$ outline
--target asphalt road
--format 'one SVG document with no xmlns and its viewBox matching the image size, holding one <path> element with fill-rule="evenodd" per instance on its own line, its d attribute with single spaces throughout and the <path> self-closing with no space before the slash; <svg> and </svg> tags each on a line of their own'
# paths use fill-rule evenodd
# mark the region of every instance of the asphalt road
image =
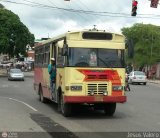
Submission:
<svg viewBox="0 0 160 138">
<path fill-rule="evenodd" d="M 35 93 L 33 89 L 33 77 L 26 77 L 25 81 L 8 81 L 6 77 L 1 77 L 0 80 L 0 132 L 26 132 L 24 133 L 19 133 L 14 135 L 22 135 L 28 137 L 46 137 L 70 137 L 85 137 L 89 138 L 90 137 L 94 138 L 101 137 L 106 137 L 106 133 L 102 132 L 138 132 L 145 131 L 149 132 L 153 131 L 156 132 L 160 132 L 160 112 L 159 108 L 160 102 L 160 87 L 158 84 L 136 85 L 131 85 L 131 91 L 127 92 L 128 100 L 126 103 L 117 105 L 117 109 L 115 114 L 113 117 L 109 117 L 105 116 L 103 112 L 99 111 L 94 111 L 87 108 L 79 108 L 73 116 L 68 118 L 63 117 L 57 110 L 57 105 L 50 102 L 46 104 L 39 102 L 38 97 Z M 64 133 L 58 133 L 62 131 Z"/>
</svg>

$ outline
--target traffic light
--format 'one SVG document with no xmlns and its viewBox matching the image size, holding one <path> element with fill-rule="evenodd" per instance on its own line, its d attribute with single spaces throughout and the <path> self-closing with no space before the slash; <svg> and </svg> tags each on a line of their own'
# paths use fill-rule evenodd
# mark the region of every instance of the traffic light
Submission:
<svg viewBox="0 0 160 138">
<path fill-rule="evenodd" d="M 137 8 L 138 2 L 135 0 L 133 0 L 132 5 L 132 11 L 131 16 L 136 16 L 137 15 L 137 11 L 136 13 L 137 10 Z"/>
<path fill-rule="evenodd" d="M 150 7 L 155 8 L 157 8 L 159 0 L 151 0 L 151 2 Z"/>
</svg>

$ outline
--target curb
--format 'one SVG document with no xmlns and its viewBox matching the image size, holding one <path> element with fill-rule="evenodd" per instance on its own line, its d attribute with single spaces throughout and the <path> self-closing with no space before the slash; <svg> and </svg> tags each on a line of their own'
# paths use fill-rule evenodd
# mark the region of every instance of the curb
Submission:
<svg viewBox="0 0 160 138">
<path fill-rule="evenodd" d="M 0 78 L 6 78 L 8 76 L 4 75 L 0 75 Z"/>
<path fill-rule="evenodd" d="M 148 81 L 149 83 L 160 84 L 160 83 L 159 79 L 157 82 L 157 80 L 153 81 L 155 80 L 152 80 Z"/>
<path fill-rule="evenodd" d="M 7 77 L 7 74 L 5 73 L 0 73 L 0 77 Z"/>
<path fill-rule="evenodd" d="M 160 82 L 150 82 L 148 83 L 160 84 Z"/>
</svg>

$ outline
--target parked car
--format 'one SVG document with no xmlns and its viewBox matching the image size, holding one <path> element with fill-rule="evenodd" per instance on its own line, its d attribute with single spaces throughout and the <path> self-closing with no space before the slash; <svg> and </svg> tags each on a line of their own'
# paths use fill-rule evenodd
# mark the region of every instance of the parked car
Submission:
<svg viewBox="0 0 160 138">
<path fill-rule="evenodd" d="M 147 82 L 147 77 L 144 72 L 140 71 L 132 71 L 131 73 L 130 71 L 129 77 L 128 75 L 129 79 L 128 82 L 132 84 L 135 83 L 139 83 L 137 84 L 143 83 L 145 86 Z"/>
<path fill-rule="evenodd" d="M 9 67 L 13 66 L 13 62 L 8 61 L 10 62 L 6 61 L 5 61 L 0 63 L 0 67 L 5 68 L 11 68 Z"/>
<path fill-rule="evenodd" d="M 20 80 L 24 81 L 24 76 L 23 72 L 19 69 L 17 69 L 13 68 L 15 69 L 10 69 L 8 73 L 8 80 Z"/>
</svg>

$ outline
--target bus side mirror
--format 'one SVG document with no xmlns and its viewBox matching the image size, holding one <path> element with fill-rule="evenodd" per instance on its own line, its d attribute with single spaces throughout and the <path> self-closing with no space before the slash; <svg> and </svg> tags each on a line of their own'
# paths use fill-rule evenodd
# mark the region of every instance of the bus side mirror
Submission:
<svg viewBox="0 0 160 138">
<path fill-rule="evenodd" d="M 68 46 L 69 45 L 65 44 L 63 46 L 62 52 L 62 56 L 67 56 L 68 50 Z"/>
</svg>

